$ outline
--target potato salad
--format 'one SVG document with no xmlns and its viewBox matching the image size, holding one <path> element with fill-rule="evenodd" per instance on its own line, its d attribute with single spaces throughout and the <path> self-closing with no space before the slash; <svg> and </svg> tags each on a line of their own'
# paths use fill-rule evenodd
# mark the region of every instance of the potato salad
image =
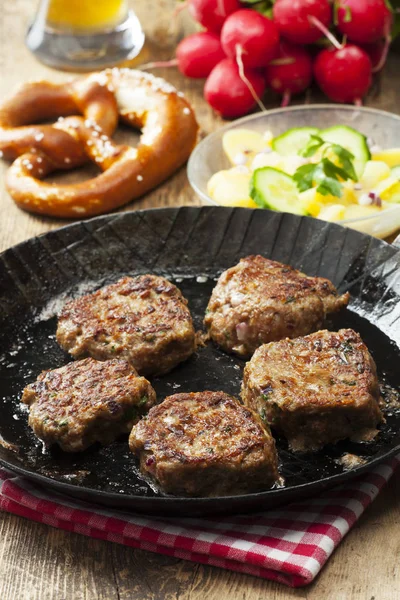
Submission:
<svg viewBox="0 0 400 600">
<path fill-rule="evenodd" d="M 208 194 L 219 205 L 269 209 L 314 217 L 328 221 L 353 221 L 362 220 L 397 206 L 400 212 L 400 148 L 381 149 L 355 129 L 341 124 L 324 130 L 310 127 L 293 128 L 276 137 L 269 131 L 262 133 L 248 129 L 232 129 L 226 132 L 223 138 L 223 149 L 233 167 L 215 173 L 208 182 Z"/>
</svg>

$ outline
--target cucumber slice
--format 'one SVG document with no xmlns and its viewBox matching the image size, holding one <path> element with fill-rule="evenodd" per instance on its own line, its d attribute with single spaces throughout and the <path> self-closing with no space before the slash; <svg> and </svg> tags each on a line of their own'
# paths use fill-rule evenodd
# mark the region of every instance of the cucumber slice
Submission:
<svg viewBox="0 0 400 600">
<path fill-rule="evenodd" d="M 321 138 L 328 142 L 340 145 L 349 151 L 354 155 L 354 168 L 359 179 L 362 175 L 367 161 L 371 159 L 371 156 L 366 137 L 361 133 L 350 127 L 342 125 L 338 125 L 321 131 L 320 134 Z"/>
<path fill-rule="evenodd" d="M 295 182 L 291 176 L 283 172 L 271 167 L 264 167 L 254 171 L 250 185 L 250 197 L 262 208 L 268 208 L 277 211 L 301 215 L 307 214 L 299 200 L 299 193 Z"/>
<path fill-rule="evenodd" d="M 395 177 L 400 180 L 400 166 L 396 166 L 391 169 L 391 175 Z"/>
<path fill-rule="evenodd" d="M 282 156 L 296 155 L 304 148 L 310 139 L 310 135 L 318 135 L 320 131 L 318 128 L 310 127 L 301 127 L 299 128 L 293 128 L 286 131 L 286 132 L 272 140 L 272 148 Z"/>
</svg>

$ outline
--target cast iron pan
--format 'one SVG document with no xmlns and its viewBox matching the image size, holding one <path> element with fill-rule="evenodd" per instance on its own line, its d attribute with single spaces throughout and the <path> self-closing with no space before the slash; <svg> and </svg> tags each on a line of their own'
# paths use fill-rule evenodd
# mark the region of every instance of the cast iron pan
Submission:
<svg viewBox="0 0 400 600">
<path fill-rule="evenodd" d="M 30 240 L 6 251 L 0 257 L 0 441 L 0 461 L 4 466 L 37 482 L 82 499 L 157 515 L 200 515 L 265 509 L 310 495 L 350 478 L 400 451 L 400 412 L 393 388 L 400 388 L 400 272 L 400 251 L 383 242 L 357 232 L 314 219 L 259 210 L 185 207 L 174 209 L 161 209 L 110 215 L 71 225 Z M 116 280 L 123 274 L 158 273 L 175 282 L 187 298 L 197 328 L 201 328 L 206 305 L 217 276 L 244 256 L 256 253 L 293 265 L 309 274 L 329 277 L 341 292 L 349 290 L 352 298 L 349 309 L 328 324 L 328 328 L 352 327 L 361 334 L 376 360 L 386 403 L 386 422 L 375 442 L 369 443 L 342 442 L 315 454 L 292 455 L 283 439 L 277 441 L 285 487 L 254 494 L 206 499 L 165 496 L 141 478 L 124 438 L 105 448 L 96 445 L 83 453 L 69 456 L 56 448 L 45 450 L 27 426 L 27 411 L 18 402 L 24 386 L 35 379 L 42 370 L 58 367 L 72 360 L 55 342 L 56 314 L 67 299 L 98 288 Z M 238 396 L 244 362 L 227 355 L 210 344 L 168 375 L 152 380 L 159 399 L 176 392 L 219 390 Z M 350 471 L 343 466 L 343 459 L 348 453 L 360 457 L 359 464 Z"/>
</svg>

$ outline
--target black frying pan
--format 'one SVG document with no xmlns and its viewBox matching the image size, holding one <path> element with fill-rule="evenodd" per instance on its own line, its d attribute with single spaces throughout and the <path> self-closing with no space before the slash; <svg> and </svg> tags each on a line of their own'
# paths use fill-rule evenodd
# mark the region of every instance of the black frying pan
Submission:
<svg viewBox="0 0 400 600">
<path fill-rule="evenodd" d="M 152 514 L 189 515 L 246 511 L 274 506 L 309 495 L 352 477 L 400 451 L 400 412 L 393 389 L 400 388 L 400 250 L 381 241 L 348 229 L 314 219 L 260 210 L 185 207 L 177 209 L 161 209 L 110 215 L 71 225 L 30 240 L 6 251 L 0 257 L 0 440 L 0 463 L 12 470 L 45 485 L 74 496 L 112 506 L 127 507 Z M 104 448 L 94 446 L 82 454 L 68 455 L 57 449 L 45 450 L 27 425 L 27 414 L 19 399 L 24 386 L 35 379 L 42 370 L 60 366 L 71 360 L 55 342 L 56 314 L 68 297 L 80 295 L 116 280 L 123 274 L 155 273 L 163 275 L 176 283 L 187 298 L 197 328 L 201 327 L 205 308 L 217 276 L 244 256 L 255 253 L 292 265 L 308 274 L 329 277 L 341 292 L 349 290 L 352 298 L 349 309 L 328 324 L 329 328 L 351 327 L 360 333 L 372 353 L 377 364 L 386 401 L 386 422 L 376 440 L 370 443 L 341 442 L 314 454 L 292 455 L 283 439 L 277 441 L 285 487 L 247 495 L 206 499 L 165 496 L 149 485 L 138 474 L 134 457 L 129 452 L 126 438 Z M 225 354 L 210 344 L 169 374 L 152 381 L 160 400 L 171 393 L 207 390 L 222 390 L 235 395 L 239 393 L 243 361 Z M 358 466 L 349 470 L 342 463 L 348 452 L 360 458 Z"/>
</svg>

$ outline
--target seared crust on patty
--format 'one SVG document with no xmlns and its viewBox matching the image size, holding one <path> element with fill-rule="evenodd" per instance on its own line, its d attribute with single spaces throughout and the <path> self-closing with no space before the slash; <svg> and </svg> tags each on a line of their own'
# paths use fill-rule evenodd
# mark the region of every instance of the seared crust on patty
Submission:
<svg viewBox="0 0 400 600">
<path fill-rule="evenodd" d="M 276 430 L 286 437 L 291 448 L 296 451 L 317 450 L 327 444 L 346 438 L 361 440 L 370 440 L 378 433 L 376 428 L 384 420 L 378 404 L 380 394 L 375 363 L 359 334 L 350 329 L 344 329 L 337 332 L 322 331 L 293 340 L 287 339 L 261 346 L 245 366 L 242 388 L 242 399 L 246 405 L 256 411 Z"/>
<path fill-rule="evenodd" d="M 307 334 L 319 329 L 322 325 L 326 314 L 334 312 L 347 305 L 349 298 L 348 293 L 338 297 L 337 290 L 329 280 L 318 277 L 309 277 L 291 267 L 258 255 L 242 258 L 238 264 L 222 273 L 209 301 L 204 322 L 212 339 L 225 350 L 245 357 L 250 356 L 261 344 L 289 337 L 293 338 Z"/>
<path fill-rule="evenodd" d="M 154 479 L 165 492 L 177 495 L 198 496 L 236 495 L 241 493 L 266 489 L 270 487 L 278 480 L 277 457 L 274 441 L 269 431 L 265 429 L 258 415 L 240 404 L 236 399 L 222 392 L 182 393 L 167 397 L 162 403 L 151 409 L 148 415 L 133 428 L 129 440 L 130 450 L 140 457 L 140 466 L 142 473 Z"/>
<path fill-rule="evenodd" d="M 103 288 L 94 293 L 70 301 L 63 309 L 59 318 L 57 332 L 57 342 L 75 358 L 90 356 L 99 360 L 104 360 L 117 357 L 127 359 L 141 375 L 162 374 L 167 372 L 190 356 L 196 350 L 195 333 L 187 302 L 177 287 L 163 277 L 152 275 L 143 275 L 132 278 L 126 276 L 114 284 Z"/>
<path fill-rule="evenodd" d="M 126 360 L 113 360 L 100 362 L 90 358 L 70 363 L 60 368 L 42 372 L 34 383 L 30 384 L 24 389 L 21 401 L 30 406 L 29 423 L 36 435 L 48 445 L 56 443 L 66 452 L 82 451 L 95 442 L 106 444 L 111 443 L 121 434 L 130 432 L 133 425 L 155 403 L 156 394 L 149 382 L 143 377 L 139 377 L 134 368 Z"/>
</svg>

